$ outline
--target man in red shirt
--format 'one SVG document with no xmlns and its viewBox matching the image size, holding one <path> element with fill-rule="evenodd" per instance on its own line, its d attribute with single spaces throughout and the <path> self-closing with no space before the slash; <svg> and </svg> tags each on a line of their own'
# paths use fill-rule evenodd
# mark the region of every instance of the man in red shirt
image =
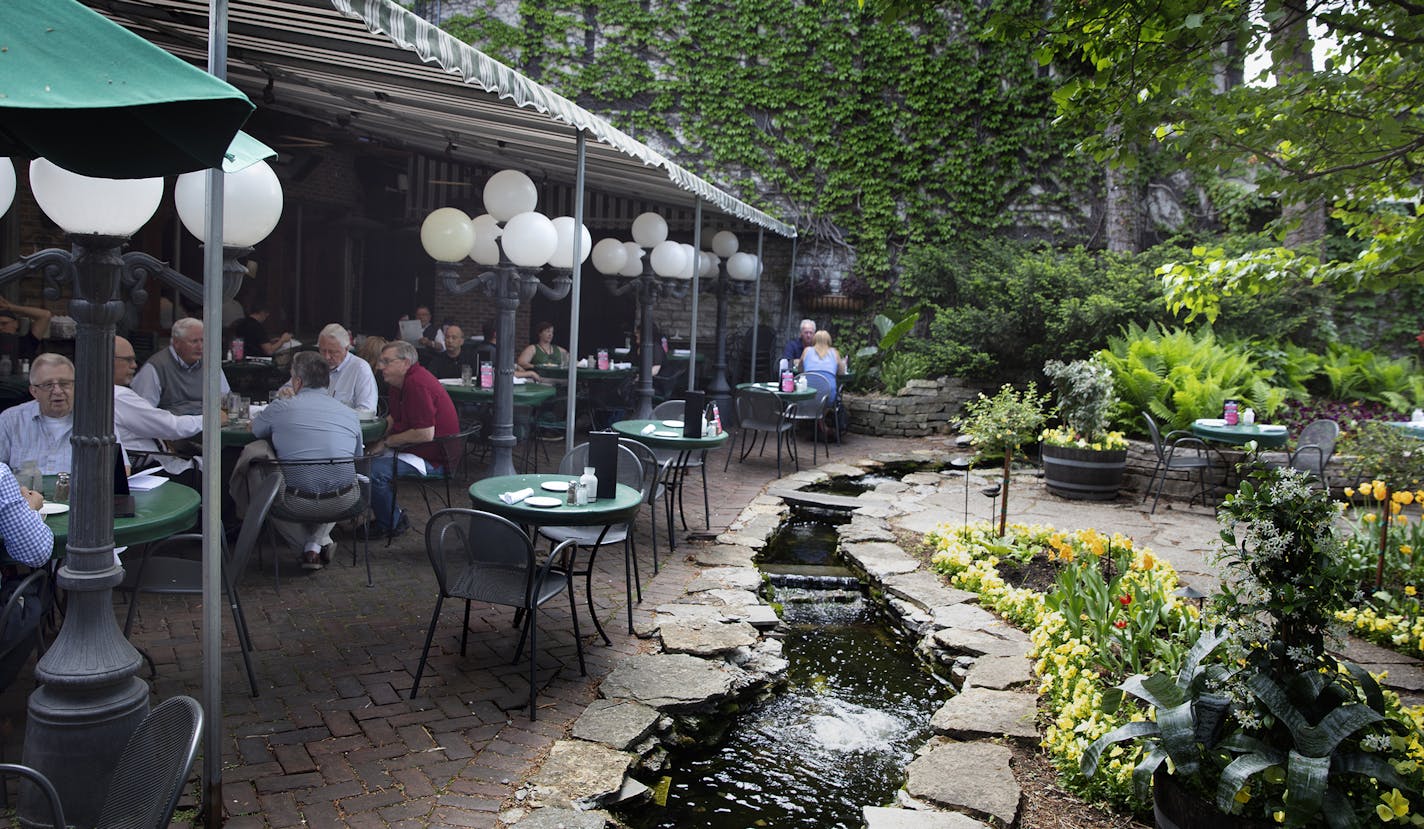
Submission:
<svg viewBox="0 0 1424 829">
<path fill-rule="evenodd" d="M 391 485 L 398 464 L 404 466 L 403 474 L 439 474 L 446 463 L 443 446 L 429 441 L 459 432 L 459 422 L 452 400 L 436 378 L 419 364 L 416 349 L 409 342 L 395 341 L 382 348 L 378 365 L 390 390 L 386 437 L 369 449 L 373 454 L 384 452 L 391 459 L 388 464 L 384 458 L 375 461 L 371 468 L 372 506 L 375 519 L 371 533 L 398 536 L 410 527 L 403 511 L 396 505 Z M 397 453 L 415 455 L 425 462 L 427 468 L 423 470 L 404 459 L 399 459 Z"/>
</svg>

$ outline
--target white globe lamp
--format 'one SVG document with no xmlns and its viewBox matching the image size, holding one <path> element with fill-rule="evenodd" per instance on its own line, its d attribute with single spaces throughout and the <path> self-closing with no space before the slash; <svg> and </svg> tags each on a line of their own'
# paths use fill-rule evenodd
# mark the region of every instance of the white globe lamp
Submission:
<svg viewBox="0 0 1424 829">
<path fill-rule="evenodd" d="M 573 246 L 575 221 L 572 217 L 562 216 L 551 220 L 557 235 L 557 243 L 554 255 L 549 261 L 550 265 L 557 268 L 573 268 Z M 580 265 L 590 258 L 592 245 L 591 235 L 586 227 L 580 225 L 579 246 Z"/>
<path fill-rule="evenodd" d="M 606 275 L 617 275 L 627 263 L 627 253 L 622 242 L 613 238 L 606 238 L 599 241 L 593 248 L 591 258 L 595 269 L 600 273 Z"/>
<path fill-rule="evenodd" d="M 6 213 L 11 205 L 16 191 L 16 178 L 13 163 L 9 157 L 0 157 L 0 217 Z"/>
<path fill-rule="evenodd" d="M 233 247 L 253 247 L 267 237 L 277 225 L 283 209 L 283 194 L 277 176 L 264 160 L 238 171 L 224 174 L 222 245 Z M 195 171 L 179 176 L 175 188 L 175 205 L 184 227 L 201 241 L 206 243 L 206 171 Z"/>
<path fill-rule="evenodd" d="M 642 257 L 646 254 L 637 242 L 623 242 L 626 258 L 625 264 L 618 274 L 628 277 L 636 277 L 641 275 L 643 271 Z"/>
<path fill-rule="evenodd" d="M 68 233 L 130 237 L 152 217 L 163 197 L 163 178 L 133 179 L 106 179 L 83 176 L 60 167 L 40 157 L 30 163 L 30 184 L 34 197 L 45 214 Z"/>
<path fill-rule="evenodd" d="M 734 253 L 727 261 L 727 270 L 730 278 L 740 281 L 751 281 L 755 279 L 757 274 L 757 257 L 751 254 L 743 253 Z"/>
<path fill-rule="evenodd" d="M 494 174 L 486 183 L 483 192 L 483 202 L 488 213 L 500 222 L 506 222 L 519 214 L 534 211 L 537 204 L 538 192 L 532 180 L 525 174 L 517 170 L 504 170 Z"/>
<path fill-rule="evenodd" d="M 633 239 L 641 248 L 653 248 L 666 240 L 668 231 L 666 221 L 658 214 L 651 212 L 646 212 L 636 217 L 632 224 L 632 231 Z"/>
<path fill-rule="evenodd" d="M 681 247 L 677 242 L 669 241 L 663 241 L 656 245 L 651 252 L 650 261 L 656 274 L 665 278 L 675 278 L 682 271 L 686 263 L 686 257 Z"/>
<path fill-rule="evenodd" d="M 469 255 L 476 238 L 475 230 L 469 217 L 461 210 L 451 207 L 442 207 L 431 212 L 423 222 L 420 231 L 420 240 L 426 253 L 438 262 L 457 262 Z"/>
<path fill-rule="evenodd" d="M 676 276 L 677 279 L 689 280 L 693 279 L 698 266 L 699 254 L 690 244 L 682 243 L 680 247 L 684 255 L 684 263 L 683 267 Z"/>
<path fill-rule="evenodd" d="M 502 238 L 502 246 L 505 254 L 515 265 L 523 267 L 540 267 L 548 263 L 555 252 L 558 240 L 557 233 L 551 221 L 542 214 L 530 211 L 518 214 L 506 222 Z"/>
<path fill-rule="evenodd" d="M 735 234 L 730 231 L 723 230 L 717 233 L 712 240 L 712 250 L 718 257 L 727 258 L 738 252 L 739 242 Z"/>
</svg>

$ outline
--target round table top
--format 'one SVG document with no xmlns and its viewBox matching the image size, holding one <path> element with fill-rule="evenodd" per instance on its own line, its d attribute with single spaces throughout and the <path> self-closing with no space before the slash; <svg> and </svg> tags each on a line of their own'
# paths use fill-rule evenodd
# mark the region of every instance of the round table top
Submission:
<svg viewBox="0 0 1424 829">
<path fill-rule="evenodd" d="M 230 423 L 221 429 L 221 443 L 223 447 L 231 447 L 238 448 L 243 447 L 257 439 L 250 429 L 250 421 L 244 421 L 240 423 Z M 377 418 L 372 420 L 364 420 L 360 422 L 360 426 L 363 443 L 370 443 L 384 436 L 387 426 L 386 418 Z"/>
<path fill-rule="evenodd" d="M 652 448 L 679 449 L 685 450 L 710 449 L 722 445 L 728 438 L 728 432 L 696 438 L 685 438 L 682 427 L 669 427 L 661 420 L 634 419 L 614 422 L 611 427 L 618 433 Z M 643 433 L 650 424 L 655 428 L 652 432 Z"/>
<path fill-rule="evenodd" d="M 1219 419 L 1198 419 L 1191 425 L 1191 431 L 1196 435 L 1205 439 L 1233 445 L 1242 445 L 1254 440 L 1260 448 L 1279 448 L 1286 445 L 1289 436 L 1286 427 L 1259 423 L 1248 425 L 1239 423 L 1233 426 L 1229 426 Z"/>
<path fill-rule="evenodd" d="M 491 477 L 476 482 L 469 487 L 469 495 L 475 507 L 502 516 L 518 523 L 532 525 L 589 526 L 619 523 L 630 520 L 641 506 L 642 498 L 640 490 L 618 483 L 615 498 L 604 499 L 582 506 L 569 506 L 564 503 L 566 493 L 542 490 L 541 485 L 545 482 L 566 482 L 574 480 L 576 475 L 539 473 Z M 560 506 L 543 508 L 529 505 L 523 501 L 515 504 L 505 504 L 499 497 L 501 493 L 513 492 L 527 488 L 533 489 L 535 495 L 560 499 Z"/>
<path fill-rule="evenodd" d="M 513 385 L 513 399 L 516 406 L 535 406 L 552 397 L 558 392 L 554 386 L 539 383 L 527 382 Z M 442 385 L 455 403 L 494 402 L 494 388 L 467 387 L 456 383 L 442 381 Z"/>
<path fill-rule="evenodd" d="M 1424 439 L 1424 422 L 1404 421 L 1390 421 L 1389 425 L 1401 430 L 1411 437 L 1418 439 Z"/>
<path fill-rule="evenodd" d="M 130 546 L 160 540 L 188 529 L 192 526 L 201 505 L 201 497 L 196 490 L 171 480 L 152 490 L 133 492 L 135 516 L 114 519 L 114 546 Z M 59 557 L 63 555 L 69 527 L 70 511 L 46 517 L 45 522 L 55 534 L 54 556 Z M 46 491 L 53 493 L 54 478 L 46 475 Z"/>
<path fill-rule="evenodd" d="M 738 390 L 754 388 L 772 392 L 784 402 L 798 402 L 813 399 L 816 393 L 815 389 L 809 386 L 805 388 L 790 392 L 781 392 L 779 383 L 768 382 L 744 383 L 736 385 Z"/>
<path fill-rule="evenodd" d="M 634 368 L 617 368 L 603 369 L 579 367 L 577 371 L 578 380 L 604 380 L 621 379 L 634 374 Z M 561 369 L 558 376 L 563 376 L 567 370 Z"/>
</svg>

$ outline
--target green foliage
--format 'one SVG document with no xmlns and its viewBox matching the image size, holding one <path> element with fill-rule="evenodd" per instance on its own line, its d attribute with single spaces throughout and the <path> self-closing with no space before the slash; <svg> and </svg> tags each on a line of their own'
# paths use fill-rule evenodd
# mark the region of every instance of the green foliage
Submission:
<svg viewBox="0 0 1424 829">
<path fill-rule="evenodd" d="M 1095 359 L 1064 363 L 1055 359 L 1046 363 L 1043 370 L 1053 383 L 1058 395 L 1057 410 L 1068 428 L 1090 443 L 1096 442 L 1108 428 L 1112 411 L 1117 403 L 1111 370 Z"/>
<path fill-rule="evenodd" d="M 1135 742 L 1145 753 L 1133 776 L 1141 792 L 1165 760 L 1173 777 L 1192 789 L 1213 795 L 1218 810 L 1291 826 L 1351 826 L 1373 824 L 1383 798 L 1420 791 L 1419 767 L 1391 739 L 1414 730 L 1365 669 L 1335 660 L 1325 649 L 1337 613 L 1348 607 L 1356 588 L 1331 529 L 1338 509 L 1306 475 L 1290 470 L 1265 470 L 1257 473 L 1223 504 L 1220 560 L 1227 565 L 1213 608 L 1221 625 L 1203 633 L 1175 676 L 1166 672 L 1129 678 L 1118 689 L 1156 709 L 1153 719 L 1124 725 L 1097 739 L 1083 755 L 1084 774 L 1094 773 L 1104 750 L 1119 742 Z"/>
<path fill-rule="evenodd" d="M 873 318 L 871 325 L 876 337 L 875 344 L 863 348 L 855 353 L 857 387 L 863 389 L 880 389 L 891 394 L 897 393 L 908 380 L 927 377 L 932 367 L 928 359 L 921 355 L 899 351 L 891 352 L 900 341 L 913 330 L 919 320 L 921 308 L 917 306 L 896 321 L 880 313 Z"/>
<path fill-rule="evenodd" d="M 911 256 L 901 281 L 936 306 L 927 337 L 914 342 L 914 349 L 930 356 L 937 374 L 982 377 L 1034 378 L 1047 359 L 1075 359 L 1089 357 L 1104 341 L 1105 334 L 1133 322 L 1168 321 L 1158 285 L 1152 273 L 1153 254 L 1134 256 L 1090 252 L 1080 247 L 1061 252 L 1000 240 L 986 240 L 940 256 Z"/>
<path fill-rule="evenodd" d="M 1048 402 L 1048 396 L 1038 394 L 1036 384 L 1031 383 L 1022 393 L 1006 383 L 992 399 L 980 393 L 975 400 L 966 403 L 960 429 L 981 452 L 1012 454 L 1022 443 L 1033 440 L 1045 420 L 1045 408 Z"/>
<path fill-rule="evenodd" d="M 1242 407 L 1254 408 L 1262 419 L 1268 418 L 1285 400 L 1285 390 L 1272 385 L 1270 373 L 1257 367 L 1250 355 L 1241 350 L 1223 347 L 1208 328 L 1194 334 L 1183 329 L 1143 328 L 1133 324 L 1120 336 L 1109 338 L 1108 348 L 1099 355 L 1112 372 L 1121 402 L 1114 413 L 1114 423 L 1137 434 L 1141 429 L 1140 413 L 1146 411 L 1166 429 L 1187 429 L 1196 418 L 1217 416 L 1227 399 L 1237 399 Z"/>
<path fill-rule="evenodd" d="M 856 272 L 882 297 L 892 297 L 893 268 L 903 250 L 915 247 L 952 248 L 1013 225 L 1013 206 L 1028 203 L 1069 208 L 1070 195 L 1095 173 L 1090 165 L 1062 162 L 1070 143 L 1051 121 L 1050 81 L 1032 64 L 1027 46 L 984 48 L 978 39 L 988 11 L 966 0 L 911 13 L 890 25 L 866 18 L 859 9 L 775 0 L 736 0 L 726 3 L 648 4 L 634 0 L 520 2 L 517 26 L 501 23 L 488 1 L 447 29 L 653 144 L 679 147 L 682 162 L 698 157 L 741 197 L 778 211 L 758 194 L 772 192 L 796 207 L 806 244 L 846 245 L 855 252 Z M 1058 187 L 1032 188 L 1051 178 Z"/>
<path fill-rule="evenodd" d="M 1420 452 L 1421 442 L 1403 430 L 1380 421 L 1365 421 L 1341 443 L 1340 450 L 1346 471 L 1357 478 L 1384 481 L 1391 489 L 1400 490 L 1424 486 L 1424 452 Z"/>
<path fill-rule="evenodd" d="M 1338 343 L 1330 344 L 1318 363 L 1318 381 L 1312 385 L 1318 396 L 1323 396 L 1336 400 L 1361 400 L 1381 403 L 1397 411 L 1407 411 L 1424 402 L 1424 376 L 1420 375 L 1418 362 L 1412 358 L 1402 359 L 1391 359 L 1373 352 Z"/>
<path fill-rule="evenodd" d="M 911 380 L 927 378 L 931 369 L 928 359 L 923 355 L 901 352 L 897 352 L 889 357 L 879 369 L 879 385 L 886 393 L 893 394 L 897 393 Z"/>
</svg>

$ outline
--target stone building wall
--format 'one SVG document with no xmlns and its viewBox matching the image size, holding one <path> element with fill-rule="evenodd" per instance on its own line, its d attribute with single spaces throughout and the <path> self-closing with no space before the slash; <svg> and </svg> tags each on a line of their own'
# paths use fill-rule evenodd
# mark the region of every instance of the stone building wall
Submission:
<svg viewBox="0 0 1424 829">
<path fill-rule="evenodd" d="M 962 379 L 945 377 L 935 380 L 911 380 L 895 397 L 842 395 L 852 433 L 887 436 L 919 436 L 953 433 L 954 424 L 964 403 L 979 393 L 967 387 Z"/>
</svg>

